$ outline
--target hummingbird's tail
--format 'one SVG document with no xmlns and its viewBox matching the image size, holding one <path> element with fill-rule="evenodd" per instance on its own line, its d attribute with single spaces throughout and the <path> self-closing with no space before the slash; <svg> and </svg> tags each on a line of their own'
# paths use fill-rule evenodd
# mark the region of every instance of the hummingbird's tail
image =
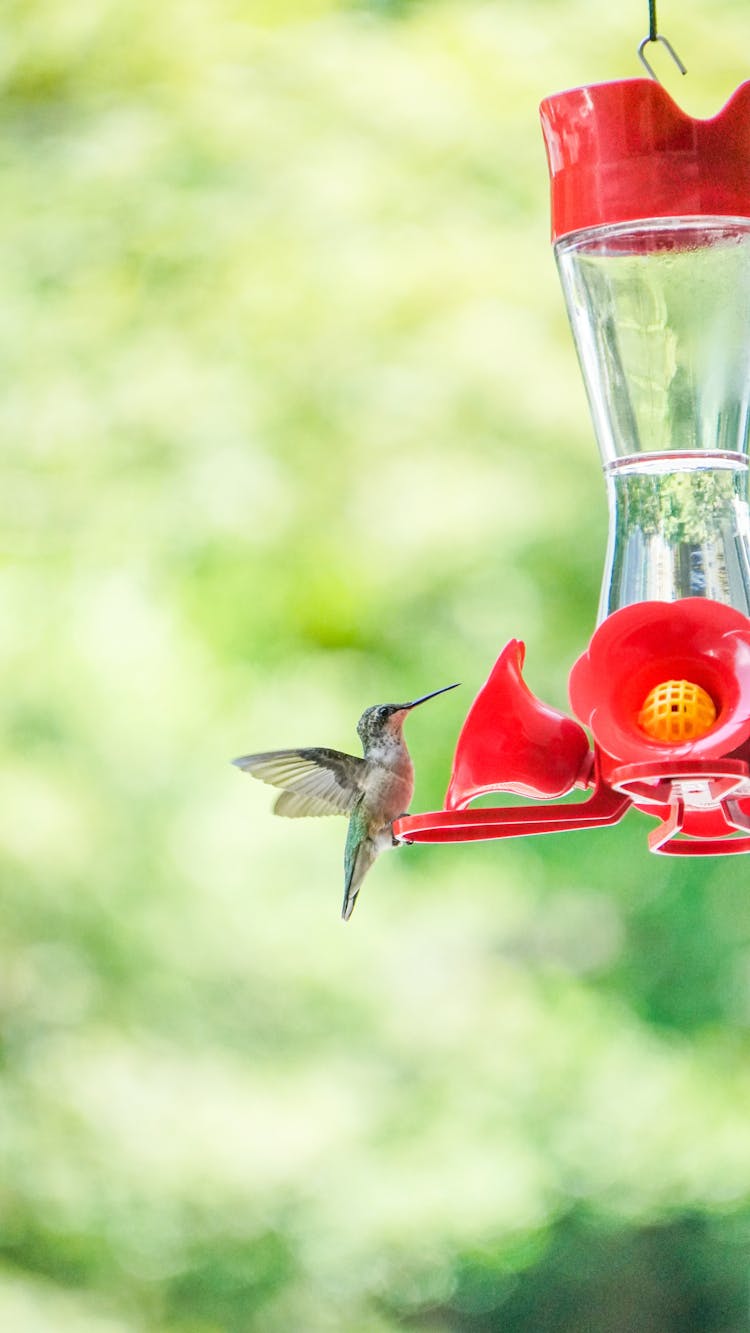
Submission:
<svg viewBox="0 0 750 1333">
<path fill-rule="evenodd" d="M 345 852 L 345 885 L 341 916 L 344 921 L 349 919 L 354 909 L 356 899 L 363 880 L 376 858 L 380 850 L 375 841 L 363 832 L 361 825 L 355 814 L 350 821 Z"/>
</svg>

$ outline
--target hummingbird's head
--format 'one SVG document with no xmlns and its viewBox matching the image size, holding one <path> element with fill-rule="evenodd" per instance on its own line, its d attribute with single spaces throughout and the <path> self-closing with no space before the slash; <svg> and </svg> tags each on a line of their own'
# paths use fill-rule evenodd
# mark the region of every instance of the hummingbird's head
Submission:
<svg viewBox="0 0 750 1333">
<path fill-rule="evenodd" d="M 457 683 L 450 686 L 439 689 L 408 703 L 375 705 L 366 709 L 360 718 L 357 727 L 358 734 L 365 750 L 383 737 L 390 736 L 395 740 L 399 739 L 405 718 L 411 709 L 437 695 L 457 687 Z"/>
</svg>

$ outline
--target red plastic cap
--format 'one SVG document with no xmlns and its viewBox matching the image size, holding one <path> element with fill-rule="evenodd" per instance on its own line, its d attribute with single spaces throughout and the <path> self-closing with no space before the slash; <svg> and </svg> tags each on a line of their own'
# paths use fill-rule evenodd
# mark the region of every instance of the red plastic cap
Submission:
<svg viewBox="0 0 750 1333">
<path fill-rule="evenodd" d="M 750 81 L 741 85 L 718 115 L 704 121 L 683 113 L 661 85 L 650 79 L 632 79 L 572 89 L 543 100 L 540 111 L 551 179 L 552 241 L 580 229 L 648 218 L 698 216 L 750 217 Z"/>
</svg>

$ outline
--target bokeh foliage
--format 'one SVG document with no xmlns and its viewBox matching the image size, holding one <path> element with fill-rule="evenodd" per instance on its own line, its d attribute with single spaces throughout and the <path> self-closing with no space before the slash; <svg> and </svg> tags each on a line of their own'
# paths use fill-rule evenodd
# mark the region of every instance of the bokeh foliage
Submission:
<svg viewBox="0 0 750 1333">
<path fill-rule="evenodd" d="M 568 668 L 592 631 L 606 534 L 604 492 L 548 240 L 546 169 L 536 115 L 540 97 L 570 84 L 634 75 L 646 5 L 606 10 L 592 0 L 337 4 L 320 0 L 6 0 L 0 20 L 0 273 L 2 755 L 0 759 L 0 1038 L 0 1325 L 19 1333 L 262 1333 L 412 1329 L 558 1333 L 740 1333 L 747 1325 L 750 1217 L 750 900 L 744 861 L 666 863 L 645 853 L 645 817 L 612 830 L 485 847 L 405 849 L 377 864 L 348 928 L 339 923 L 343 822 L 272 820 L 270 794 L 228 766 L 233 753 L 291 743 L 351 746 L 363 706 L 464 681 L 409 721 L 419 810 L 441 801 L 455 736 L 469 701 L 507 637 L 525 637 L 531 687 L 563 706 Z M 664 4 L 660 22 L 692 70 L 678 96 L 696 114 L 712 114 L 746 74 L 750 16 L 739 2 Z"/>
</svg>

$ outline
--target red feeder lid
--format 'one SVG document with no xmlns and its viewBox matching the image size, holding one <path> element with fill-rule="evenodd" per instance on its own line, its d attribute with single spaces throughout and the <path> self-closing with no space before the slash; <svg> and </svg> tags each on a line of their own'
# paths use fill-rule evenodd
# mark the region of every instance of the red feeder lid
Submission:
<svg viewBox="0 0 750 1333">
<path fill-rule="evenodd" d="M 540 111 L 551 179 L 552 241 L 579 229 L 654 217 L 715 216 L 750 217 L 750 82 L 742 83 L 716 117 L 697 120 L 681 110 L 658 82 L 645 78 L 597 84 L 566 91 L 543 100 Z"/>
</svg>

